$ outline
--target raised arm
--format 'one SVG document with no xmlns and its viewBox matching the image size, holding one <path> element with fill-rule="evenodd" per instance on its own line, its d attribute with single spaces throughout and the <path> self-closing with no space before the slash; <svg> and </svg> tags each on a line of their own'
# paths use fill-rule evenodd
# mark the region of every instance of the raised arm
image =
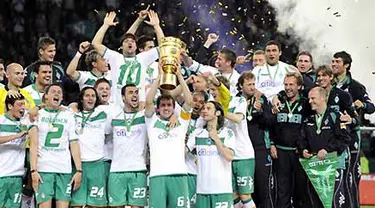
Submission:
<svg viewBox="0 0 375 208">
<path fill-rule="evenodd" d="M 157 90 L 160 84 L 161 74 L 162 73 L 160 62 L 158 66 L 159 72 L 158 76 L 153 84 L 152 84 L 150 89 L 148 93 L 146 98 L 145 111 L 145 116 L 149 118 L 152 117 L 155 111 L 154 104 L 154 99 L 157 92 Z"/>
<path fill-rule="evenodd" d="M 148 14 L 148 16 L 150 20 L 144 22 L 146 23 L 154 28 L 157 38 L 158 43 L 159 47 L 161 45 L 161 41 L 164 36 L 164 34 L 160 26 L 160 21 L 157 13 L 152 10 L 150 10 Z"/>
<path fill-rule="evenodd" d="M 148 12 L 149 7 L 149 5 L 146 10 L 143 10 L 138 13 L 138 17 L 135 21 L 127 31 L 126 33 L 128 33 L 135 34 L 137 30 L 140 25 L 148 15 L 149 11 Z"/>
<path fill-rule="evenodd" d="M 185 101 L 183 106 L 186 111 L 190 111 L 192 107 L 192 95 L 180 71 L 181 67 L 178 67 L 178 70 L 176 71 L 176 75 L 181 87 L 183 95 Z"/>
<path fill-rule="evenodd" d="M 77 70 L 77 66 L 80 58 L 82 54 L 86 52 L 90 45 L 91 44 L 87 41 L 80 43 L 80 45 L 78 51 L 72 60 L 69 64 L 66 72 L 69 77 L 74 81 L 77 81 L 79 77 L 79 73 Z"/>
<path fill-rule="evenodd" d="M 104 19 L 103 24 L 97 32 L 94 37 L 92 41 L 92 43 L 97 44 L 102 44 L 104 37 L 108 28 L 112 26 L 116 26 L 118 23 L 119 22 L 114 22 L 115 16 L 116 18 L 116 13 L 114 12 L 109 12 L 111 13 L 107 13 Z"/>
</svg>

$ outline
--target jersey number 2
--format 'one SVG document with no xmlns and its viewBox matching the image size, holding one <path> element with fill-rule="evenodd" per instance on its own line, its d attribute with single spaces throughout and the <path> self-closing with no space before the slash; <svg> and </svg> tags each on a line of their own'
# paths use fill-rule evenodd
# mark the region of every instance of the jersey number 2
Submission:
<svg viewBox="0 0 375 208">
<path fill-rule="evenodd" d="M 53 129 L 48 132 L 46 136 L 45 143 L 44 147 L 58 147 L 60 144 L 59 138 L 60 140 L 63 132 L 64 126 L 61 124 L 51 124 L 53 125 Z"/>
</svg>

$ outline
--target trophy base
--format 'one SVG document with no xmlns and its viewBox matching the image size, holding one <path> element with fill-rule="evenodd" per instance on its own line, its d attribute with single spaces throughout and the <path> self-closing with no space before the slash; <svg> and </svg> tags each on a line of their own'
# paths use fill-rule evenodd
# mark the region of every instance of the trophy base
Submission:
<svg viewBox="0 0 375 208">
<path fill-rule="evenodd" d="M 177 78 L 175 74 L 167 73 L 165 73 L 161 75 L 161 81 L 160 88 L 163 90 L 172 90 L 176 88 Z"/>
</svg>

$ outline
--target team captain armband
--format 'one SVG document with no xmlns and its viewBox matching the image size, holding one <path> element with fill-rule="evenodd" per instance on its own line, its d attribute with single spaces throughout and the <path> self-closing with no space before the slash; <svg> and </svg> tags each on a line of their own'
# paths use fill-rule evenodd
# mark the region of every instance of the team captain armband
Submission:
<svg viewBox="0 0 375 208">
<path fill-rule="evenodd" d="M 184 111 L 186 110 L 181 109 L 180 116 L 182 119 L 186 120 L 190 120 L 191 118 L 191 113 L 189 112 Z"/>
</svg>

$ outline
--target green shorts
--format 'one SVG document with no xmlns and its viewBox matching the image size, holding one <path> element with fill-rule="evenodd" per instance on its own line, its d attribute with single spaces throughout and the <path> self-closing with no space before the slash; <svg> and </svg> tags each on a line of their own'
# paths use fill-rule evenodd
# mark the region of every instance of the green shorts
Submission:
<svg viewBox="0 0 375 208">
<path fill-rule="evenodd" d="M 147 206 L 147 186 L 146 171 L 138 171 L 136 172 L 114 172 L 109 174 L 108 186 L 109 206 L 122 206 L 126 205 L 141 206 Z"/>
<path fill-rule="evenodd" d="M 43 203 L 55 198 L 56 200 L 67 201 L 69 202 L 71 199 L 71 187 L 70 182 L 72 178 L 72 174 L 54 173 L 39 173 L 40 176 L 43 181 L 43 183 L 39 183 L 38 192 L 36 192 L 36 198 L 37 204 Z"/>
<path fill-rule="evenodd" d="M 255 164 L 255 160 L 253 159 L 245 159 L 243 160 L 233 160 L 232 163 L 232 180 L 233 192 L 237 192 L 239 194 L 250 194 L 254 192 L 254 178 Z"/>
<path fill-rule="evenodd" d="M 164 176 L 154 176 L 150 178 L 150 201 L 149 208 L 184 208 L 188 207 L 189 200 L 188 197 L 188 192 L 187 175 L 166 175 Z"/>
<path fill-rule="evenodd" d="M 93 206 L 107 206 L 107 180 L 105 168 L 105 161 L 94 161 L 92 162 L 82 162 L 82 179 L 80 187 L 77 191 L 73 191 L 72 196 L 71 206 L 82 206 L 86 205 Z"/>
<path fill-rule="evenodd" d="M 8 177 L 1 177 L 0 180 L 0 208 L 4 207 L 11 208 L 17 208 L 21 206 L 22 192 L 22 176 L 12 176 Z"/>
<path fill-rule="evenodd" d="M 195 208 L 196 202 L 196 193 L 197 175 L 190 174 L 189 173 L 187 177 L 188 187 L 188 193 L 190 205 L 190 208 Z"/>
<path fill-rule="evenodd" d="M 232 193 L 227 193 L 223 194 L 197 194 L 197 199 L 196 208 L 232 208 L 233 206 L 233 202 Z"/>
</svg>

